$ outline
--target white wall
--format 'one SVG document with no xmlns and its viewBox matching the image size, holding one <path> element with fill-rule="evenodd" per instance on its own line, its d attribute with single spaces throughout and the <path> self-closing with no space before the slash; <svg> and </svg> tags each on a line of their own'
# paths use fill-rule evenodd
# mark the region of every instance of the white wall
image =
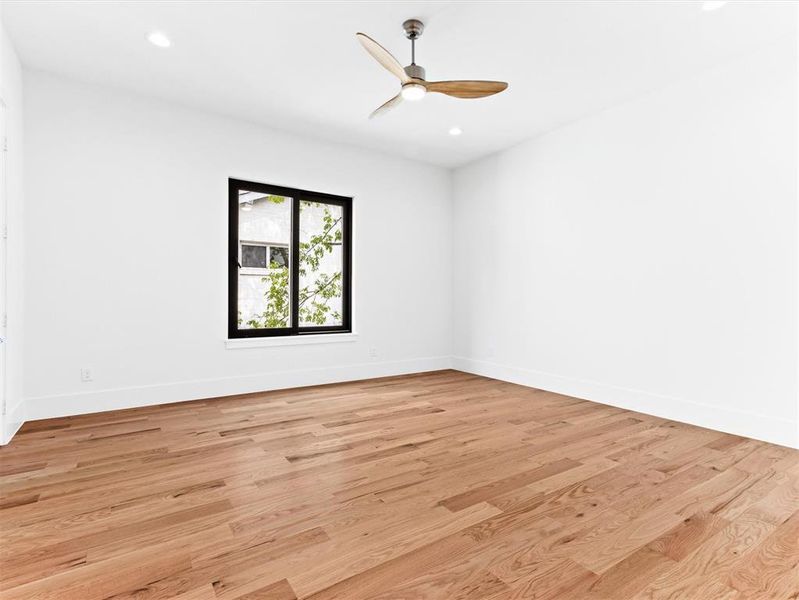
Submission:
<svg viewBox="0 0 799 600">
<path fill-rule="evenodd" d="M 7 236 L 7 253 L 4 264 L 0 264 L 0 269 L 5 269 L 6 301 L 7 322 L 5 350 L 5 369 L 0 378 L 0 386 L 4 386 L 5 400 L 5 414 L 0 414 L 0 444 L 6 443 L 17 430 L 25 418 L 22 375 L 23 345 L 23 224 L 23 94 L 21 65 L 0 18 L 0 99 L 5 106 L 5 133 L 7 140 L 7 150 L 5 157 L 4 181 L 0 182 L 5 191 Z"/>
<path fill-rule="evenodd" d="M 454 349 L 457 368 L 783 444 L 798 446 L 797 331 L 797 69 L 796 40 L 787 40 L 761 52 L 612 109 L 458 170 L 454 180 Z"/>
<path fill-rule="evenodd" d="M 26 220 L 26 331 L 24 382 L 29 416 L 35 418 L 145 404 L 448 367 L 451 350 L 451 229 L 450 174 L 445 170 L 342 145 L 323 143 L 277 132 L 255 125 L 35 72 L 25 72 L 27 209 Z M 227 182 L 228 176 L 354 197 L 354 319 L 358 340 L 349 343 L 239 349 L 226 349 L 227 267 Z M 94 382 L 81 383 L 80 368 L 91 368 Z"/>
<path fill-rule="evenodd" d="M 797 195 L 797 58 L 793 40 L 573 124 L 456 171 L 452 191 L 447 171 L 348 147 L 312 141 L 254 125 L 34 72 L 26 73 L 26 322 L 24 388 L 30 418 L 446 367 L 451 353 L 458 368 L 783 444 L 799 446 L 797 318 L 799 266 Z M 228 176 L 355 196 L 355 325 L 360 337 L 350 343 L 231 350 L 225 347 Z M 81 384 L 80 368 L 91 368 L 95 381 Z"/>
</svg>

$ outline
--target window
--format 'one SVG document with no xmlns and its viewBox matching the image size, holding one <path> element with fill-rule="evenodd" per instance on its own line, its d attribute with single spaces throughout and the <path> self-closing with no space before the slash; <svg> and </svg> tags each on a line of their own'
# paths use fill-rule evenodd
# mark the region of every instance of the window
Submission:
<svg viewBox="0 0 799 600">
<path fill-rule="evenodd" d="M 240 246 L 239 263 L 241 266 L 240 274 L 262 274 L 267 273 L 270 268 L 287 268 L 289 264 L 289 249 L 287 245 L 266 244 L 261 242 L 241 241 Z"/>
<path fill-rule="evenodd" d="M 241 243 L 241 264 L 242 268 L 254 268 L 267 269 L 268 265 L 267 260 L 267 254 L 268 246 L 255 245 Z"/>
<path fill-rule="evenodd" d="M 229 184 L 229 298 L 228 337 L 233 338 L 351 332 L 351 198 L 230 179 Z"/>
</svg>

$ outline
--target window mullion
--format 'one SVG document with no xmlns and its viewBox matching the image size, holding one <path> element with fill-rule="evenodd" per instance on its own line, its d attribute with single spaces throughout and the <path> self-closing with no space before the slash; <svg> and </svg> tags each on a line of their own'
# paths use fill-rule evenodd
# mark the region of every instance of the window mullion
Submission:
<svg viewBox="0 0 799 600">
<path fill-rule="evenodd" d="M 297 197 L 292 197 L 292 227 L 290 243 L 291 247 L 291 265 L 290 273 L 291 301 L 290 314 L 292 334 L 297 334 L 299 330 L 299 278 L 300 256 L 299 250 L 300 230 L 300 199 Z"/>
</svg>

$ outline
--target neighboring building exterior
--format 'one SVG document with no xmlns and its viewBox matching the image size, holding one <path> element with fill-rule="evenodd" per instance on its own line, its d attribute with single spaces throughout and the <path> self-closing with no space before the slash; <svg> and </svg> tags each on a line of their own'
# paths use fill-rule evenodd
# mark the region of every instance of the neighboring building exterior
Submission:
<svg viewBox="0 0 799 600">
<path fill-rule="evenodd" d="M 253 318 L 257 319 L 266 309 L 270 283 L 265 279 L 274 268 L 288 268 L 290 261 L 291 210 L 293 199 L 246 191 L 239 196 L 239 272 L 238 285 L 240 328 L 248 328 L 247 322 Z M 304 202 L 301 207 L 300 230 L 300 242 L 309 242 L 311 238 L 324 232 L 325 224 L 324 220 L 325 210 L 336 211 L 337 207 Z M 330 252 L 326 252 L 320 261 L 318 270 L 314 272 L 305 263 L 306 276 L 300 278 L 300 289 L 313 286 L 319 274 L 331 275 L 342 270 L 343 258 L 341 245 L 333 245 Z M 340 296 L 325 300 L 333 312 L 341 314 L 342 303 Z M 340 321 L 329 316 L 324 325 L 340 325 Z M 301 323 L 301 325 L 315 325 L 318 323 Z M 339 218 L 339 214 L 333 213 L 334 220 Z"/>
</svg>

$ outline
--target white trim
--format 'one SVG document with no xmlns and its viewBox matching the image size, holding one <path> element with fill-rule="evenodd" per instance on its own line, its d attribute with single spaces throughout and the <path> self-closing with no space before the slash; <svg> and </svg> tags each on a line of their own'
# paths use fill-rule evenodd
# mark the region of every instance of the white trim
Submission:
<svg viewBox="0 0 799 600">
<path fill-rule="evenodd" d="M 28 420 L 36 420 L 185 401 L 308 386 L 448 369 L 451 365 L 451 357 L 440 356 L 387 362 L 378 362 L 267 373 L 244 376 L 196 380 L 50 396 L 26 398 Z"/>
<path fill-rule="evenodd" d="M 0 446 L 8 444 L 17 432 L 26 421 L 25 414 L 25 400 L 18 402 L 17 406 L 10 410 L 0 421 L 2 421 L 2 431 L 0 431 Z"/>
<path fill-rule="evenodd" d="M 34 420 L 241 394 L 447 369 L 453 369 L 571 396 L 673 420 L 795 448 L 799 448 L 797 436 L 797 423 L 753 412 L 715 406 L 649 392 L 463 357 L 440 356 L 387 362 L 375 362 L 343 366 L 286 371 L 246 376 L 196 380 L 32 398 L 23 401 L 7 416 L 0 443 L 7 443 L 25 420 Z M 229 340 L 235 342 L 264 341 L 260 340 Z M 337 333 L 336 337 L 357 335 Z"/>
<path fill-rule="evenodd" d="M 25 399 L 7 416 L 0 444 L 6 444 L 25 421 L 25 406 L 28 420 L 35 420 L 231 395 L 349 381 L 453 368 L 458 370 L 592 401 L 791 447 L 799 448 L 799 440 L 796 435 L 797 423 L 739 409 L 724 408 L 649 392 L 463 357 L 440 356 L 418 359 L 288 371 L 247 376 L 187 381 Z M 357 334 L 339 334 L 335 337 L 356 335 Z M 257 340 L 229 340 L 245 342 Z"/>
<path fill-rule="evenodd" d="M 453 368 L 462 371 L 539 389 L 550 391 L 591 401 L 673 420 L 795 448 L 799 448 L 799 440 L 796 435 L 797 427 L 796 422 L 738 409 L 722 407 L 674 397 L 592 381 L 463 357 L 454 356 L 452 360 Z"/>
<path fill-rule="evenodd" d="M 266 347 L 274 347 L 313 344 L 345 343 L 357 341 L 358 333 L 329 333 L 327 334 L 313 334 L 289 336 L 282 336 L 226 339 L 225 344 L 227 349 L 232 349 Z"/>
</svg>

